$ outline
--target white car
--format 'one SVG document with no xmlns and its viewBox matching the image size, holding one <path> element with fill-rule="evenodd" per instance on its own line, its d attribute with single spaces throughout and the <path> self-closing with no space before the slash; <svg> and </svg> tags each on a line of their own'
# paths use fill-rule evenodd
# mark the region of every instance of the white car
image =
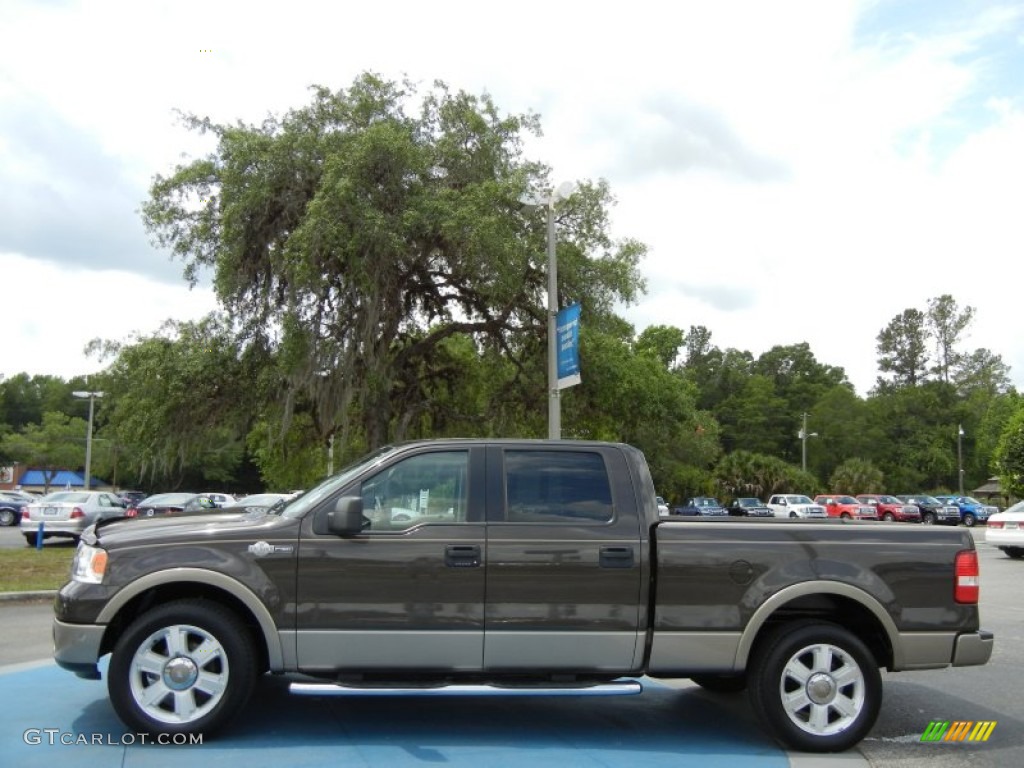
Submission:
<svg viewBox="0 0 1024 768">
<path fill-rule="evenodd" d="M 114 493 L 91 491 L 57 491 L 23 508 L 20 524 L 21 531 L 29 546 L 37 546 L 40 529 L 44 539 L 54 537 L 69 537 L 77 541 L 86 528 L 99 520 L 124 517 L 126 513 L 124 502 Z"/>
<path fill-rule="evenodd" d="M 663 497 L 657 495 L 656 499 L 659 517 L 665 517 L 669 516 L 670 512 L 669 507 L 667 503 Z"/>
<path fill-rule="evenodd" d="M 988 518 L 985 536 L 986 542 L 1002 550 L 1010 557 L 1016 559 L 1024 558 L 1024 500 L 1001 512 L 992 515 Z"/>
<path fill-rule="evenodd" d="M 767 505 L 775 517 L 798 518 L 828 518 L 826 507 L 815 503 L 806 495 L 794 494 L 775 494 L 768 500 Z"/>
</svg>

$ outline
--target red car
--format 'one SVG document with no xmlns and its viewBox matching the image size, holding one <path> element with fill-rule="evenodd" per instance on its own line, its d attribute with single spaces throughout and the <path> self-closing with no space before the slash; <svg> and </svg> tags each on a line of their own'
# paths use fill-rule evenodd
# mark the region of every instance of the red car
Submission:
<svg viewBox="0 0 1024 768">
<path fill-rule="evenodd" d="M 921 510 L 915 505 L 906 503 L 894 496 L 882 494 L 862 494 L 855 497 L 861 502 L 873 506 L 876 510 L 877 518 L 886 521 L 911 522 L 922 522 Z"/>
<path fill-rule="evenodd" d="M 862 503 L 852 496 L 836 494 L 828 495 L 829 494 L 815 496 L 814 502 L 825 507 L 828 516 L 847 519 L 878 520 L 877 513 L 874 507 Z"/>
</svg>

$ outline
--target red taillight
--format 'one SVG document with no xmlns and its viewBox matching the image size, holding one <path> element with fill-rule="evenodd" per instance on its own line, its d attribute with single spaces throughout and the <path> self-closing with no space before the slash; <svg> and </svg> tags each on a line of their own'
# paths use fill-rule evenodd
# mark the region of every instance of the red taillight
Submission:
<svg viewBox="0 0 1024 768">
<path fill-rule="evenodd" d="M 955 560 L 955 577 L 954 598 L 957 603 L 966 604 L 977 604 L 979 599 L 979 590 L 980 576 L 979 563 L 976 551 L 972 550 L 964 550 L 957 553 Z"/>
<path fill-rule="evenodd" d="M 30 520 L 30 513 L 28 507 L 22 509 L 21 514 L 21 519 L 26 521 Z"/>
<path fill-rule="evenodd" d="M 1002 521 L 993 521 L 989 520 L 987 524 L 989 528 L 997 529 L 1001 529 L 1005 526 Z"/>
<path fill-rule="evenodd" d="M 80 518 L 84 517 L 84 513 L 82 509 L 78 507 L 74 507 L 70 515 L 70 519 Z"/>
<path fill-rule="evenodd" d="M 125 513 L 125 517 L 135 517 L 139 514 L 137 508 L 128 508 Z"/>
</svg>

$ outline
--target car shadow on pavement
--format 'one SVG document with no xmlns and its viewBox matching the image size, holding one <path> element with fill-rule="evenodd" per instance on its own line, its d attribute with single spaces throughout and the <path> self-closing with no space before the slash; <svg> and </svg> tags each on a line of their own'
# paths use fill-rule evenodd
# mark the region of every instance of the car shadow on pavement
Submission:
<svg viewBox="0 0 1024 768">
<path fill-rule="evenodd" d="M 79 734 L 109 734 L 114 746 L 53 747 L 65 755 L 72 748 L 76 765 L 194 765 L 197 758 L 206 766 L 331 765 L 404 766 L 431 762 L 470 766 L 558 766 L 579 765 L 669 767 L 692 765 L 707 768 L 738 765 L 789 766 L 785 753 L 746 718 L 737 716 L 727 697 L 711 696 L 694 687 L 678 690 L 653 682 L 642 695 L 617 697 L 448 697 L 392 696 L 354 697 L 295 696 L 288 693 L 286 679 L 270 675 L 260 679 L 251 702 L 224 732 L 196 746 L 141 744 L 139 738 L 127 732 L 109 704 L 105 683 L 76 680 L 51 667 L 41 694 L 51 702 L 46 725 Z"/>
</svg>

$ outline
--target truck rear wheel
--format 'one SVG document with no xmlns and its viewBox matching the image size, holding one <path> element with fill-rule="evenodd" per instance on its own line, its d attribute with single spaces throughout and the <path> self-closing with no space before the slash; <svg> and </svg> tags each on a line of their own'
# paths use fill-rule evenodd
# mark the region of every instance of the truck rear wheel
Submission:
<svg viewBox="0 0 1024 768">
<path fill-rule="evenodd" d="M 252 693 L 257 673 L 255 654 L 249 632 L 235 614 L 209 601 L 183 600 L 157 607 L 139 616 L 120 637 L 113 650 L 108 673 L 108 691 L 115 710 L 124 723 L 140 732 L 161 733 L 210 733 L 222 727 L 242 709 Z"/>
<path fill-rule="evenodd" d="M 806 621 L 783 625 L 775 629 L 759 647 L 749 674 L 750 700 L 757 715 L 775 737 L 792 748 L 812 752 L 829 752 L 842 751 L 855 745 L 870 731 L 879 713 L 882 695 L 882 683 L 877 663 L 864 643 L 847 630 L 837 625 L 815 621 Z"/>
<path fill-rule="evenodd" d="M 965 526 L 970 527 L 974 527 L 976 523 L 976 518 L 974 514 L 968 512 L 963 515 L 963 522 Z"/>
</svg>

